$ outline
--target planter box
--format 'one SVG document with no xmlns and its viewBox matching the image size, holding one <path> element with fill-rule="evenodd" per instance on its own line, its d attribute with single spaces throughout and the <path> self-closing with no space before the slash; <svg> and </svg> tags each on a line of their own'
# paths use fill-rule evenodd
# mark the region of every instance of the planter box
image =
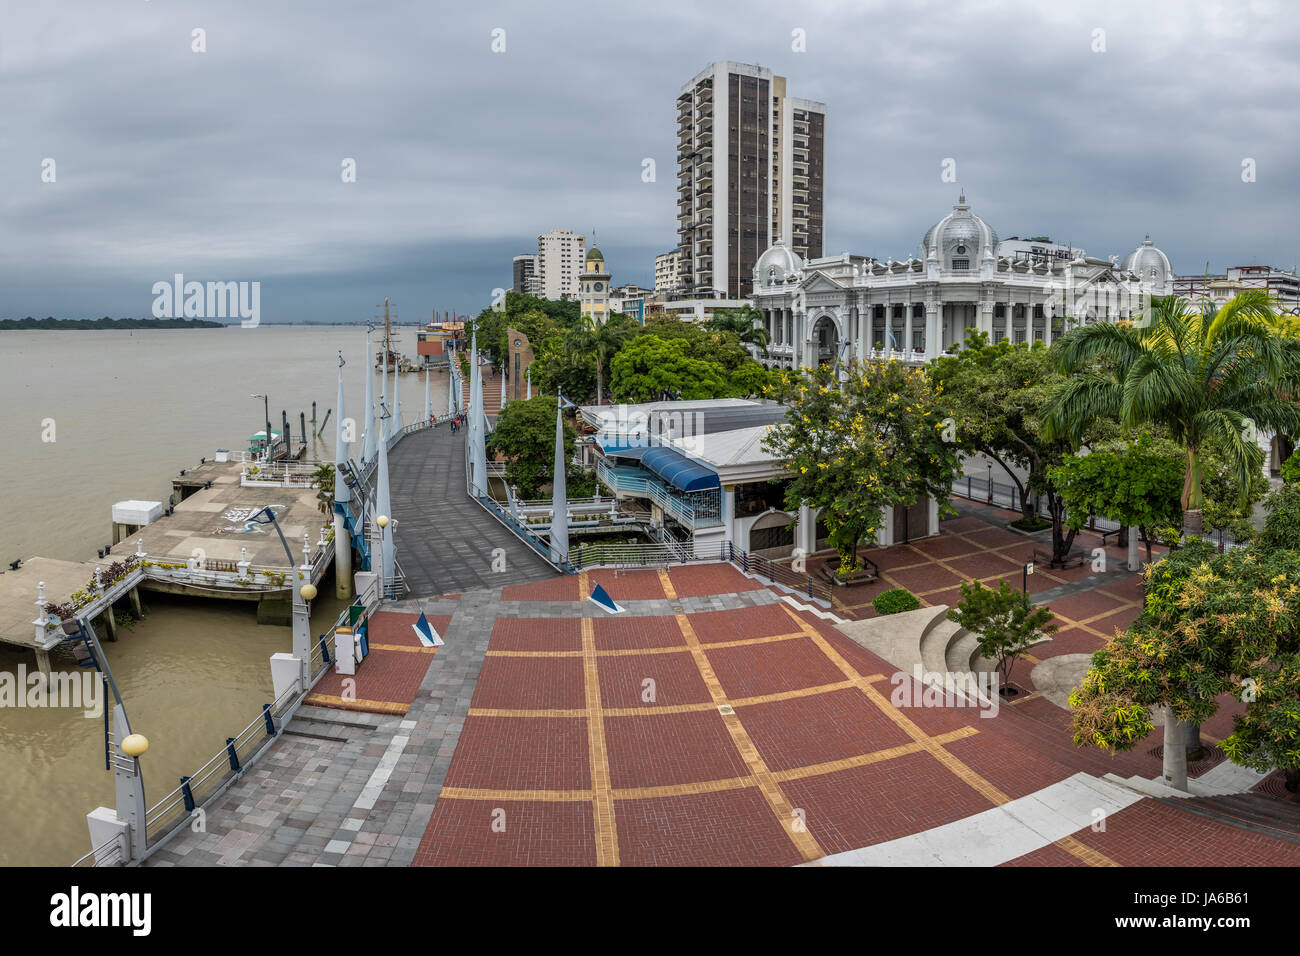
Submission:
<svg viewBox="0 0 1300 956">
<path fill-rule="evenodd" d="M 875 582 L 877 578 L 876 574 L 868 567 L 851 573 L 846 576 L 842 576 L 837 573 L 841 562 L 839 558 L 832 558 L 820 568 L 819 573 L 833 585 L 850 586 Z"/>
</svg>

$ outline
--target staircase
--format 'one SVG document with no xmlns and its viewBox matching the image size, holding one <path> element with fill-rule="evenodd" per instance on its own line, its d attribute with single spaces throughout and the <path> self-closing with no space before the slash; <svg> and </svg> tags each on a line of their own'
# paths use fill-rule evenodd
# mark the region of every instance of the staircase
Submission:
<svg viewBox="0 0 1300 956">
<path fill-rule="evenodd" d="M 1186 797 L 1182 800 L 1166 797 L 1160 799 L 1199 816 L 1294 843 L 1300 844 L 1300 804 L 1257 793 L 1239 793 L 1207 797 Z"/>
<path fill-rule="evenodd" d="M 487 375 L 485 371 L 483 378 L 483 397 L 485 414 L 490 417 L 498 416 L 501 410 L 504 385 L 504 380 L 500 374 Z M 468 411 L 470 398 L 470 388 L 468 376 L 461 376 L 463 407 Z"/>
</svg>

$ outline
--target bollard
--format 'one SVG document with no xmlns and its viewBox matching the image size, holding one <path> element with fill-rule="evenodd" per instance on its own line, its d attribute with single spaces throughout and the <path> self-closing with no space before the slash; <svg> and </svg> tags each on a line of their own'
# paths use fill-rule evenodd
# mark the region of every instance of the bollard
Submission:
<svg viewBox="0 0 1300 956">
<path fill-rule="evenodd" d="M 326 636 L 322 635 L 320 639 L 320 647 L 324 665 L 328 666 L 332 663 L 328 651 L 325 638 Z"/>
<path fill-rule="evenodd" d="M 236 773 L 242 772 L 234 744 L 235 738 L 231 737 L 226 741 L 229 761 L 231 770 Z"/>
<path fill-rule="evenodd" d="M 188 813 L 192 813 L 195 809 L 195 803 L 190 785 L 191 776 L 183 776 L 181 779 L 181 787 L 185 809 Z"/>
</svg>

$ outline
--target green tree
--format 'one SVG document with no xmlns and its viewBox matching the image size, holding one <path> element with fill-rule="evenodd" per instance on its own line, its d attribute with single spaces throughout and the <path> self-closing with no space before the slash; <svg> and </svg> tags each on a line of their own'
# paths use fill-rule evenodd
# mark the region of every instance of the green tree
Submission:
<svg viewBox="0 0 1300 956">
<path fill-rule="evenodd" d="M 1035 515 L 1039 496 L 1045 496 L 1052 525 L 1053 564 L 1064 561 L 1069 554 L 1078 528 L 1065 528 L 1066 505 L 1050 478 L 1050 470 L 1078 451 L 1083 444 L 1093 444 L 1116 436 L 1118 428 L 1099 421 L 1075 434 L 1049 438 L 1044 435 L 1043 415 L 1066 379 L 1056 371 L 1053 353 L 1040 342 L 1014 344 L 1005 339 L 991 346 L 983 332 L 975 331 L 950 354 L 941 356 L 928 366 L 928 373 L 956 424 L 956 440 L 965 451 L 983 453 L 1001 466 L 1019 490 L 1023 517 Z M 1027 473 L 1022 481 L 1016 469 Z"/>
<path fill-rule="evenodd" d="M 596 368 L 596 404 L 602 404 L 604 393 L 604 374 L 613 358 L 632 337 L 640 325 L 628 316 L 616 315 L 602 323 L 589 316 L 584 317 L 583 321 L 568 334 L 566 344 L 569 351 L 579 356 L 590 357 Z"/>
<path fill-rule="evenodd" d="M 1259 537 L 1259 543 L 1263 548 L 1278 549 L 1300 549 L 1300 486 L 1293 484 L 1284 484 L 1264 497 L 1264 506 L 1266 513 L 1264 528 Z"/>
<path fill-rule="evenodd" d="M 1067 509 L 1069 528 L 1080 529 L 1090 514 L 1108 518 L 1129 527 L 1142 529 L 1149 563 L 1155 529 L 1178 525 L 1182 519 L 1179 501 L 1183 471 L 1176 449 L 1168 442 L 1160 444 L 1148 433 L 1120 447 L 1096 449 L 1085 455 L 1067 456 L 1060 465 L 1049 467 L 1049 481 L 1057 490 Z M 1137 553 L 1130 550 L 1131 559 Z"/>
<path fill-rule="evenodd" d="M 565 335 L 555 333 L 534 345 L 535 360 L 530 367 L 530 378 L 534 393 L 554 393 L 558 391 L 574 401 L 584 402 L 594 395 L 596 379 L 595 358 L 590 354 L 581 354 L 568 348 Z"/>
<path fill-rule="evenodd" d="M 334 485 L 336 474 L 336 466 L 332 463 L 321 463 L 315 468 L 312 478 L 312 485 L 319 490 L 316 497 L 318 510 L 323 514 L 331 514 L 333 510 L 334 494 Z"/>
<path fill-rule="evenodd" d="M 980 653 L 988 660 L 996 661 L 1004 693 L 1009 688 L 1011 671 L 1015 662 L 1030 646 L 1057 629 L 1051 622 L 1053 616 L 1048 608 L 1032 604 L 1027 595 L 1001 578 L 997 589 L 985 587 L 977 580 L 961 583 L 961 598 L 955 607 L 948 610 L 947 617 L 975 634 L 978 638 Z"/>
<path fill-rule="evenodd" d="M 1217 697 L 1230 692 L 1249 703 L 1257 688 L 1268 684 L 1291 655 L 1300 651 L 1300 552 L 1260 546 L 1232 549 L 1220 556 L 1209 543 L 1195 538 L 1146 570 L 1146 607 L 1137 622 L 1094 654 L 1090 671 L 1072 697 L 1075 742 L 1117 750 L 1130 750 L 1152 730 L 1150 708 L 1165 708 L 1165 777 L 1171 786 L 1186 790 L 1187 746 L 1186 726 L 1199 726 L 1218 710 Z M 1224 751 L 1241 755 L 1251 751 L 1246 736 L 1223 741 Z M 1271 703 L 1253 714 L 1262 722 Z"/>
<path fill-rule="evenodd" d="M 765 327 L 762 323 L 763 317 L 761 312 L 751 306 L 747 305 L 737 310 L 720 309 L 715 311 L 704 324 L 707 329 L 714 332 L 733 333 L 737 336 L 740 343 L 754 346 L 766 355 L 770 337 Z"/>
<path fill-rule="evenodd" d="M 682 339 L 665 340 L 653 335 L 639 335 L 627 343 L 614 357 L 611 363 L 611 392 L 616 402 L 645 402 L 657 400 L 665 393 L 684 400 L 699 400 L 725 396 L 730 388 L 726 369 L 717 363 L 693 358 L 689 355 L 689 344 Z"/>
<path fill-rule="evenodd" d="M 1181 501 L 1184 533 L 1197 536 L 1203 532 L 1202 451 L 1211 440 L 1217 440 L 1243 489 L 1249 487 L 1249 472 L 1261 469 L 1263 457 L 1252 435 L 1256 426 L 1294 433 L 1300 428 L 1300 409 L 1293 400 L 1293 390 L 1300 377 L 1300 340 L 1288 337 L 1264 291 L 1241 292 L 1217 311 L 1195 311 L 1185 299 L 1172 296 L 1154 299 L 1148 321 L 1087 324 L 1068 333 L 1059 343 L 1058 371 L 1071 376 L 1059 390 L 1044 419 L 1046 437 L 1079 438 L 1085 429 L 1100 419 L 1110 419 L 1132 429 L 1148 423 L 1162 423 L 1185 453 L 1185 476 Z"/>
<path fill-rule="evenodd" d="M 790 406 L 786 418 L 764 439 L 764 446 L 785 460 L 793 476 L 785 491 L 788 510 L 806 504 L 820 509 L 844 571 L 858 570 L 858 543 L 872 540 L 885 519 L 886 509 L 934 497 L 944 515 L 951 512 L 947 497 L 960 466 L 956 444 L 944 440 L 945 419 L 936 393 L 920 370 L 895 362 L 859 363 L 854 361 L 841 369 L 844 381 L 839 384 L 834 366 L 783 373 L 772 393 Z"/>
<path fill-rule="evenodd" d="M 556 408 L 557 400 L 553 395 L 540 395 L 528 400 L 510 402 L 505 406 L 487 443 L 487 452 L 506 458 L 506 481 L 518 488 L 524 498 L 536 498 L 553 477 Z M 564 429 L 566 462 L 573 459 L 576 428 L 566 420 Z"/>
</svg>

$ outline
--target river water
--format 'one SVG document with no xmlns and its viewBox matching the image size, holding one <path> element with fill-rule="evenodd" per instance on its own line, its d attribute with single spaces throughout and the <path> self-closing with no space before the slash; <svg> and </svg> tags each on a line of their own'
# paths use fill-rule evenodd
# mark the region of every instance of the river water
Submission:
<svg viewBox="0 0 1300 956">
<path fill-rule="evenodd" d="M 0 447 L 6 448 L 6 519 L 0 525 L 0 567 L 20 556 L 88 560 L 110 539 L 111 505 L 132 498 L 167 501 L 172 476 L 222 447 L 237 453 L 264 423 L 263 401 L 249 395 L 269 393 L 272 425 L 278 430 L 283 408 L 297 437 L 300 410 L 310 419 L 314 399 L 319 427 L 336 400 L 337 354 L 343 349 L 347 411 L 361 432 L 365 371 L 374 358 L 363 364 L 364 330 L 359 327 L 261 325 L 255 329 L 0 332 Z M 256 623 L 256 603 L 177 598 L 145 593 L 146 616 L 104 646 L 135 731 L 149 737 L 150 749 L 142 759 L 148 805 L 155 803 L 249 723 L 271 697 L 269 655 L 290 649 L 290 628 Z M 0 865 L 66 865 L 90 849 L 85 813 L 113 801 L 112 775 L 104 769 L 103 721 L 74 708 L 0 707 Z M 424 413 L 424 376 L 401 376 L 402 421 L 411 424 Z M 327 578 L 312 608 L 312 633 L 325 631 L 342 609 Z M 33 653 L 0 644 L 0 679 L 34 667 Z M 331 459 L 335 420 L 332 415 L 320 440 L 313 439 L 308 458 Z M 447 374 L 430 375 L 434 414 L 446 411 Z M 51 657 L 56 670 L 77 671 L 71 653 L 62 648 Z M 407 327 L 397 349 L 412 355 L 416 334 Z M 379 372 L 373 369 L 376 398 L 380 393 Z"/>
</svg>

